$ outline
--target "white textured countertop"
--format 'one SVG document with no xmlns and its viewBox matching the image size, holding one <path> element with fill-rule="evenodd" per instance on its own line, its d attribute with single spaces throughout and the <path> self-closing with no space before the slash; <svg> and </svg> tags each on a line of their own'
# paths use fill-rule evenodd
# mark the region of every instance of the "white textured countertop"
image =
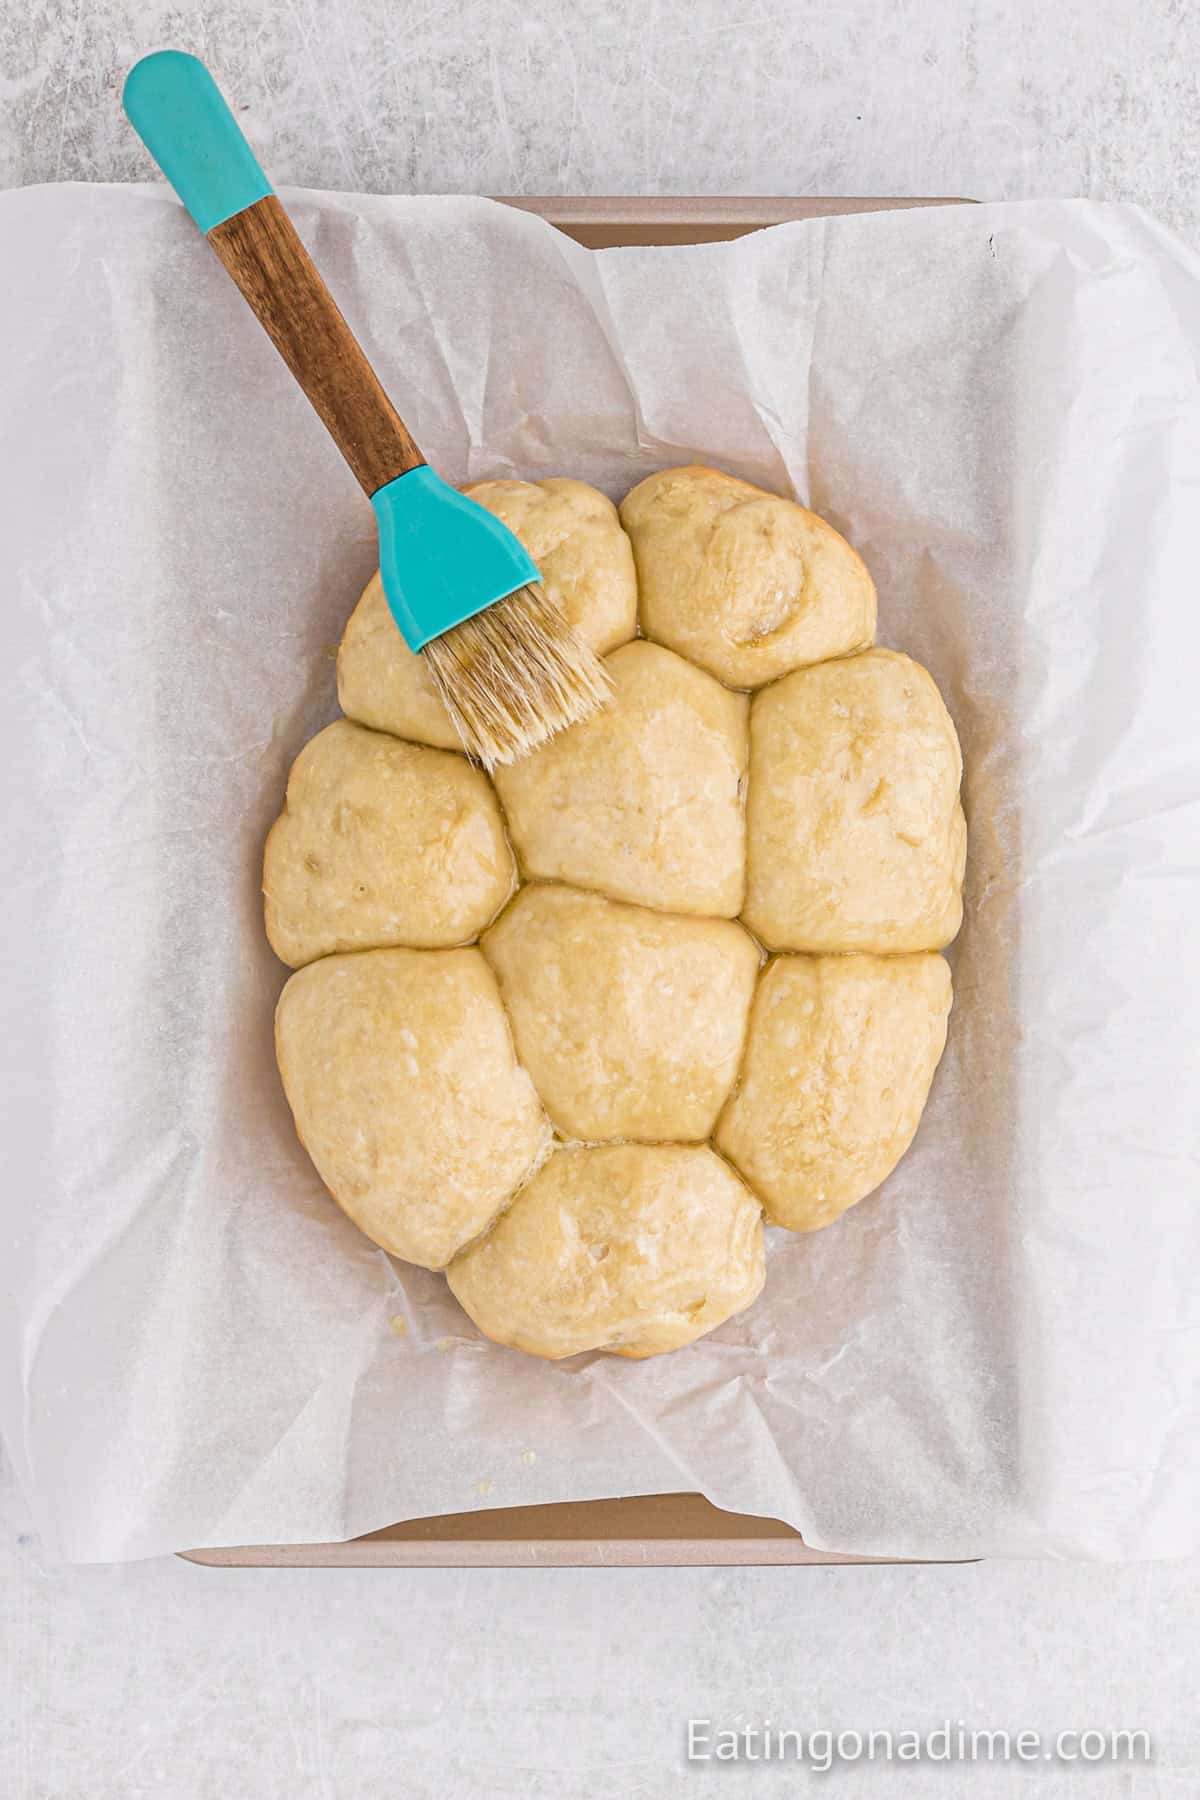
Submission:
<svg viewBox="0 0 1200 1800">
<path fill-rule="evenodd" d="M 781 1764 L 684 1765 L 686 1720 L 925 1732 L 943 1722 L 1008 1731 L 1144 1728 L 1156 1737 L 1155 1762 L 1113 1769 L 1049 1762 L 963 1773 L 904 1764 L 835 1778 L 910 1796 L 1033 1792 L 1190 1800 L 1200 1789 L 1196 1659 L 1200 1565 L 624 1571 L 220 1572 L 168 1561 L 108 1570 L 48 1569 L 10 1478 L 0 1471 L 0 1793 L 15 1800 L 232 1800 L 460 1799 L 655 1800 L 690 1787 L 731 1796 L 797 1790 L 805 1775 Z M 222 0 L 185 10 L 153 0 L 46 0 L 0 21 L 0 185 L 63 179 L 125 179 L 150 173 L 115 105 L 122 72 L 140 52 L 170 43 L 200 51 L 216 70 L 276 180 L 336 188 L 529 193 L 947 193 L 999 199 L 1062 192 L 1135 200 L 1200 244 L 1200 16 L 1183 0 L 1016 0 L 851 0 L 839 7 L 644 0 L 399 5 L 393 0 Z"/>
<path fill-rule="evenodd" d="M 35 8 L 9 7 L 0 42 L 5 102 L 0 132 L 0 186 L 61 179 L 112 180 L 153 173 L 118 111 L 120 79 L 137 54 L 166 45 L 195 50 L 211 64 L 276 182 L 383 192 L 940 194 L 1003 200 L 1065 194 L 1139 201 L 1176 229 L 1200 238 L 1200 123 L 1195 70 L 1200 27 L 1188 0 L 1008 0 L 847 0 L 839 6 L 712 0 L 467 0 L 460 5 L 384 0 L 214 0 L 188 9 L 160 0 L 46 0 Z"/>
</svg>

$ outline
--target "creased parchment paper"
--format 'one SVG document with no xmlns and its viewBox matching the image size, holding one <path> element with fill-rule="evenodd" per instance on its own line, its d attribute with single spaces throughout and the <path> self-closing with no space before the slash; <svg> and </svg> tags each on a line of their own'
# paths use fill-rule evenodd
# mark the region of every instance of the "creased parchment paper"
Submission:
<svg viewBox="0 0 1200 1800">
<path fill-rule="evenodd" d="M 916 1146 L 880 1194 L 811 1238 L 772 1233 L 768 1289 L 753 1310 L 696 1347 L 643 1365 L 599 1357 L 545 1365 L 481 1341 L 437 1277 L 390 1262 L 339 1215 L 296 1142 L 272 1061 L 271 1013 L 283 976 L 261 932 L 259 854 L 294 754 L 335 711 L 333 647 L 374 561 L 371 510 L 220 268 L 174 201 L 160 190 L 60 187 L 0 197 L 3 641 L 2 1433 L 49 1541 L 71 1559 L 123 1558 L 231 1542 L 341 1538 L 421 1513 L 693 1488 L 725 1507 L 781 1516 L 819 1547 L 898 1555 L 1167 1555 L 1195 1548 L 1200 1511 L 1200 930 L 1200 264 L 1140 213 L 1073 202 L 936 209 L 778 227 L 733 245 L 586 253 L 535 219 L 483 201 L 290 195 L 297 224 L 427 453 L 453 479 L 571 474 L 619 495 L 652 469 L 699 458 L 812 503 L 861 549 L 880 587 L 882 635 L 931 667 L 964 740 L 972 856 L 949 1045 Z"/>
</svg>

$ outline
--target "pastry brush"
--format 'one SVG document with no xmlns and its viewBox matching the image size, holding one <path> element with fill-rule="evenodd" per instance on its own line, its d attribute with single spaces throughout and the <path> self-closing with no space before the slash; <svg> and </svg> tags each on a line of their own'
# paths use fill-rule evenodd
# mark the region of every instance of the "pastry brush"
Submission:
<svg viewBox="0 0 1200 1800">
<path fill-rule="evenodd" d="M 188 54 L 164 50 L 138 61 L 126 80 L 122 101 L 129 119 L 270 337 L 372 502 L 378 524 L 382 583 L 391 613 L 411 650 L 420 652 L 466 749 L 488 768 L 512 761 L 603 704 L 610 689 L 604 666 L 541 586 L 538 568 L 515 535 L 496 517 L 449 485 L 426 463 L 335 303 L 204 64 Z"/>
</svg>

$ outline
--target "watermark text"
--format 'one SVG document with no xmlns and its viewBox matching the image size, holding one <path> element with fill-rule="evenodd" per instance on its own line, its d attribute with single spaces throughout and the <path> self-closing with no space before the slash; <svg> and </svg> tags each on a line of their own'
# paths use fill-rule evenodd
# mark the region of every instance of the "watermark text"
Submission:
<svg viewBox="0 0 1200 1800">
<path fill-rule="evenodd" d="M 973 1728 L 965 1720 L 944 1721 L 929 1730 L 857 1729 L 801 1729 L 776 1725 L 769 1720 L 727 1726 L 709 1718 L 688 1718 L 686 1733 L 686 1762 L 789 1762 L 805 1764 L 813 1773 L 828 1773 L 837 1766 L 861 1762 L 998 1763 L 1151 1763 L 1154 1743 L 1146 1729 L 1088 1727 L 1051 1732 Z"/>
</svg>

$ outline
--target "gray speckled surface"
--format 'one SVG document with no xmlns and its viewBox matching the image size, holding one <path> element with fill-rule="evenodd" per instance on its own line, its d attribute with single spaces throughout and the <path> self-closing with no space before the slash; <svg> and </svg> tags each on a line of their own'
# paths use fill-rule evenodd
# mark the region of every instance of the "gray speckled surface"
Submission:
<svg viewBox="0 0 1200 1800">
<path fill-rule="evenodd" d="M 123 179 L 150 172 L 118 111 L 119 75 L 139 53 L 173 43 L 209 60 L 277 181 L 345 189 L 538 193 L 953 193 L 993 199 L 1064 193 L 1139 201 L 1194 238 L 1200 234 L 1200 118 L 1195 73 L 1200 34 L 1193 0 L 1009 0 L 850 0 L 839 6 L 676 0 L 468 0 L 460 6 L 420 0 L 218 0 L 190 6 L 159 0 L 48 0 L 29 8 L 10 6 L 0 52 L 5 102 L 0 132 L 0 185 L 63 179 Z"/>
<path fill-rule="evenodd" d="M 995 1564 L 961 1569 L 488 1573 L 213 1572 L 168 1561 L 115 1570 L 49 1570 L 9 1478 L 0 1476 L 0 1790 L 14 1800 L 226 1800 L 243 1792 L 262 1800 L 455 1799 L 656 1800 L 687 1787 L 731 1796 L 797 1790 L 806 1777 L 782 1766 L 682 1767 L 685 1718 L 928 1729 L 946 1717 L 989 1728 L 1148 1727 L 1159 1739 L 1151 1769 L 893 1767 L 842 1772 L 837 1785 L 913 1796 L 1033 1792 L 1190 1800 L 1200 1789 L 1195 1640 L 1200 1614 L 1200 1564 L 1114 1569 Z M 1020 0 L 850 0 L 836 7 L 665 0 L 397 5 L 397 0 L 221 0 L 189 8 L 159 0 L 45 0 L 0 18 L 0 183 L 142 177 L 150 171 L 117 111 L 119 75 L 140 52 L 169 43 L 197 50 L 216 68 L 276 180 L 340 188 L 530 192 L 962 193 L 990 199 L 1066 192 L 1135 200 L 1200 242 L 1200 17 L 1190 0 Z"/>
<path fill-rule="evenodd" d="M 9 1673 L 0 1690 L 0 1794 L 19 1800 L 525 1800 L 660 1800 L 682 1791 L 733 1797 L 806 1792 L 813 1777 L 787 1764 L 684 1765 L 688 1717 L 734 1727 L 765 1719 L 797 1729 L 930 1730 L 943 1720 L 1008 1731 L 1146 1728 L 1156 1739 L 1156 1761 L 1122 1768 L 1054 1764 L 953 1769 L 928 1764 L 846 1768 L 829 1777 L 834 1792 L 989 1798 L 1028 1789 L 1043 1799 L 1193 1800 L 1200 1787 L 1194 1644 L 1200 1568 L 1166 1564 L 1123 1568 L 1017 1564 L 951 1568 L 590 1571 L 215 1571 L 168 1560 L 113 1569 L 46 1570 L 10 1498 L 0 1529 L 0 1654 Z"/>
</svg>

